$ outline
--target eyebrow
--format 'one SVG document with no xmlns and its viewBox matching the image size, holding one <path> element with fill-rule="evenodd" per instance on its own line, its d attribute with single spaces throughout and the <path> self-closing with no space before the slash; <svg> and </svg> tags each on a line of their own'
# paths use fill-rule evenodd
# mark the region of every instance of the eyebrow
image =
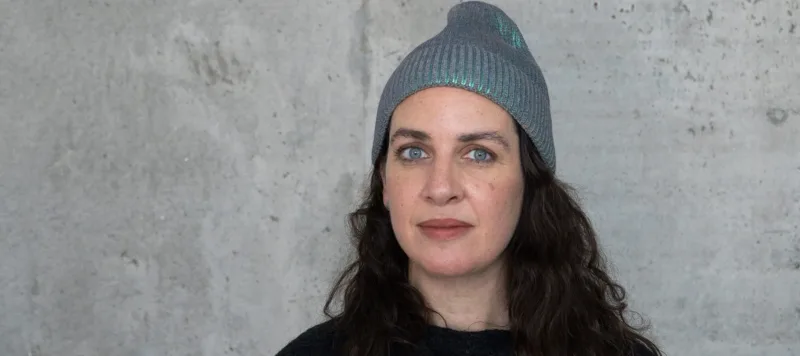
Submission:
<svg viewBox="0 0 800 356">
<path fill-rule="evenodd" d="M 463 134 L 458 137 L 459 141 L 464 143 L 482 140 L 489 140 L 498 143 L 506 149 L 510 149 L 510 144 L 501 134 L 495 131 L 487 131 L 483 132 L 476 132 Z M 430 135 L 422 131 L 418 130 L 403 128 L 398 128 L 390 139 L 390 144 L 400 137 L 404 137 L 414 139 L 425 142 L 431 140 Z"/>
</svg>

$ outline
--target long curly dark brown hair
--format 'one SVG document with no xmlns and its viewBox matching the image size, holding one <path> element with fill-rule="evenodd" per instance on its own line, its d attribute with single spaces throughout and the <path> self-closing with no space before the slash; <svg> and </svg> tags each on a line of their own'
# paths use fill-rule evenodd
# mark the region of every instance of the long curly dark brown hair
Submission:
<svg viewBox="0 0 800 356">
<path fill-rule="evenodd" d="M 625 289 L 610 276 L 598 244 L 597 236 L 588 218 L 574 197 L 574 190 L 549 171 L 529 139 L 517 125 L 520 147 L 520 157 L 524 175 L 524 196 L 521 216 L 513 236 L 505 252 L 510 328 L 517 356 L 629 355 L 634 346 L 646 349 L 656 355 L 663 355 L 657 345 L 642 334 L 649 327 L 644 323 L 635 327 L 629 320 Z M 409 259 L 397 242 L 382 198 L 383 184 L 380 173 L 386 158 L 386 146 L 374 165 L 361 206 L 349 215 L 349 224 L 357 255 L 336 281 L 325 305 L 325 314 L 335 320 L 336 329 L 344 336 L 342 356 L 388 356 L 390 347 L 412 350 L 435 312 L 429 308 L 420 292 L 411 285 L 408 278 Z M 343 297 L 338 313 L 331 310 L 338 295 Z"/>
</svg>

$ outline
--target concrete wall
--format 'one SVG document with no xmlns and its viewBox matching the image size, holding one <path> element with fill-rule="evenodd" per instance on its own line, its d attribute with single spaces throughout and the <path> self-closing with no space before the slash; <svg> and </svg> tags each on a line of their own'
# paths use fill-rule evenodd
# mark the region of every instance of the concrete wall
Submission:
<svg viewBox="0 0 800 356">
<path fill-rule="evenodd" d="M 374 112 L 382 83 L 405 53 L 443 26 L 445 12 L 455 1 L 433 0 L 239 1 L 0 0 L 0 315 L 0 355 L 272 355 L 291 338 L 320 319 L 325 293 L 347 250 L 343 219 L 364 179 Z M 578 186 L 634 306 L 652 321 L 657 339 L 670 355 L 800 355 L 800 27 L 800 1 L 517 1 L 496 1 L 517 20 L 550 82 L 560 176 Z"/>
</svg>

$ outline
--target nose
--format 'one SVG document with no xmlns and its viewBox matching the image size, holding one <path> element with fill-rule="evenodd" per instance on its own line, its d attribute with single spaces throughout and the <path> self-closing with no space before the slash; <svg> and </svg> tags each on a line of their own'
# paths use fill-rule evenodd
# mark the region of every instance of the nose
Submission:
<svg viewBox="0 0 800 356">
<path fill-rule="evenodd" d="M 433 204 L 442 206 L 459 201 L 463 198 L 463 190 L 462 185 L 458 177 L 458 170 L 451 161 L 438 159 L 433 162 L 430 168 L 423 193 L 425 199 Z"/>
</svg>

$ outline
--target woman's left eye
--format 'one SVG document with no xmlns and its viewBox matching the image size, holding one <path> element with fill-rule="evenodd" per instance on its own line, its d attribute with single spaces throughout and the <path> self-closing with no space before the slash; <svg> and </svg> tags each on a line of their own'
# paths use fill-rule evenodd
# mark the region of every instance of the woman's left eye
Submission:
<svg viewBox="0 0 800 356">
<path fill-rule="evenodd" d="M 491 161 L 493 157 L 490 153 L 485 150 L 481 149 L 472 149 L 468 154 L 469 159 L 471 159 L 480 162 L 486 162 Z"/>
</svg>

